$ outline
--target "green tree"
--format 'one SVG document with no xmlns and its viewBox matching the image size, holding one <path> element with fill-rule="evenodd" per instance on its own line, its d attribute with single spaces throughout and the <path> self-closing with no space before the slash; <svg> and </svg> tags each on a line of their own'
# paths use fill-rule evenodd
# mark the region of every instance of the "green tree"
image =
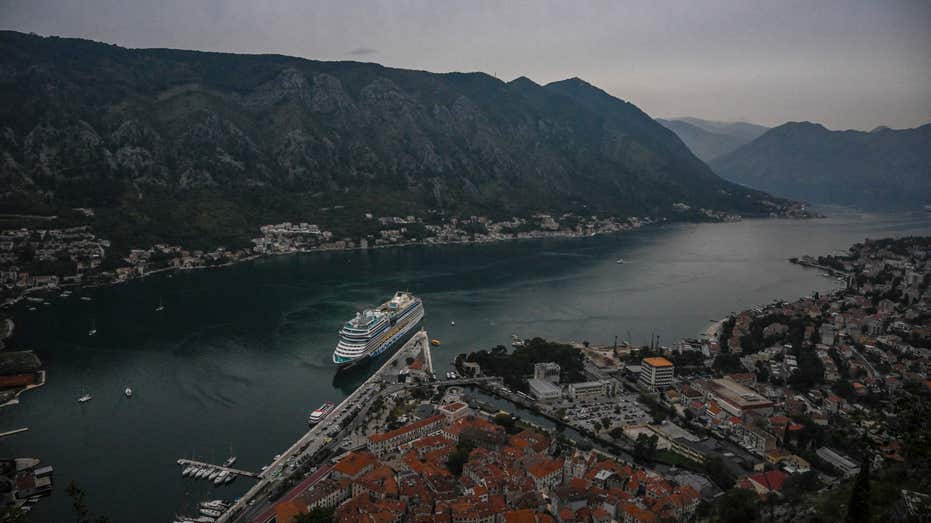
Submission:
<svg viewBox="0 0 931 523">
<path fill-rule="evenodd" d="M 76 516 L 77 523 L 109 523 L 109 518 L 102 516 L 93 517 L 86 503 L 86 494 L 80 486 L 76 482 L 72 480 L 66 488 L 66 492 L 72 501 L 72 506 Z"/>
<path fill-rule="evenodd" d="M 727 491 L 718 499 L 715 505 L 715 512 L 720 523 L 748 523 L 758 520 L 759 516 L 759 499 L 755 492 L 745 489 L 739 488 L 735 488 Z"/>
<path fill-rule="evenodd" d="M 728 489 L 734 485 L 735 479 L 731 472 L 727 468 L 725 464 L 720 458 L 715 457 L 707 460 L 704 465 L 705 470 L 709 477 L 722 489 Z"/>
<path fill-rule="evenodd" d="M 493 419 L 494 423 L 504 427 L 505 431 L 509 434 L 515 434 L 521 430 L 516 426 L 516 422 L 515 418 L 510 415 L 506 413 L 499 413 Z"/>
<path fill-rule="evenodd" d="M 633 454 L 637 459 L 651 461 L 655 454 L 658 441 L 657 435 L 646 436 L 648 435 L 641 433 L 638 435 L 634 445 Z"/>
<path fill-rule="evenodd" d="M 0 513 L 0 523 L 28 523 L 26 515 L 20 508 L 12 507 L 6 507 Z"/>
<path fill-rule="evenodd" d="M 869 459 L 864 459 L 852 489 L 845 521 L 849 523 L 867 523 L 870 519 L 870 478 Z"/>
<path fill-rule="evenodd" d="M 308 513 L 299 515 L 294 518 L 293 523 L 329 523 L 333 522 L 334 509 L 332 508 L 315 507 Z"/>
<path fill-rule="evenodd" d="M 454 476 L 458 477 L 462 474 L 464 465 L 467 463 L 470 452 L 474 449 L 474 445 L 470 442 L 459 442 L 455 451 L 451 453 L 446 464 L 447 468 Z"/>
</svg>

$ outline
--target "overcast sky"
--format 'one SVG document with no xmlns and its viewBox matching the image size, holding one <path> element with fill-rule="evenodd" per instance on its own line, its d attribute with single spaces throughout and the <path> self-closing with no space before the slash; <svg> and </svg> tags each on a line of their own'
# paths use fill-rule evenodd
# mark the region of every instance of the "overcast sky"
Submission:
<svg viewBox="0 0 931 523">
<path fill-rule="evenodd" d="M 81 37 L 132 47 L 164 47 L 249 53 L 278 53 L 324 60 L 363 60 L 398 67 L 439 71 L 485 71 L 507 81 L 522 75 L 541 83 L 577 76 L 641 107 L 654 117 L 689 116 L 723 120 L 746 120 L 771 126 L 792 120 L 818 121 L 833 129 L 916 126 L 931 121 L 931 1 L 737 0 L 558 2 L 415 0 L 334 1 L 292 0 L 0 0 L 0 28 L 54 35 Z"/>
</svg>

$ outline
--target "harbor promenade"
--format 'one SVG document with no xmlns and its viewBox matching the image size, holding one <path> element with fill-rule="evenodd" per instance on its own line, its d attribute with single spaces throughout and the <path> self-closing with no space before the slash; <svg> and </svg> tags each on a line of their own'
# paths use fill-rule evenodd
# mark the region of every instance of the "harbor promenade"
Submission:
<svg viewBox="0 0 931 523">
<path fill-rule="evenodd" d="M 425 330 L 421 330 L 416 333 L 393 355 L 385 360 L 381 367 L 376 371 L 354 391 L 337 405 L 324 421 L 312 427 L 256 477 L 260 480 L 223 514 L 217 519 L 217 523 L 236 522 L 250 522 L 265 512 L 269 503 L 263 494 L 276 478 L 272 477 L 272 471 L 282 468 L 294 457 L 298 457 L 307 452 L 314 453 L 325 444 L 327 437 L 328 420 L 340 419 L 344 413 L 372 387 L 393 382 L 390 376 L 394 370 L 393 361 L 402 360 L 407 355 L 425 347 L 429 350 L 429 340 Z"/>
</svg>

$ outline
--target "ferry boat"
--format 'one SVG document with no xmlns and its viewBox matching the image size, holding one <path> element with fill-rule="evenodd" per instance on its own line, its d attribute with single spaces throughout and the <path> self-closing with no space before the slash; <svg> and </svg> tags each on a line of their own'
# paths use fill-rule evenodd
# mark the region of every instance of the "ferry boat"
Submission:
<svg viewBox="0 0 931 523">
<path fill-rule="evenodd" d="M 334 406 L 334 402 L 327 401 L 315 410 L 309 415 L 308 422 L 309 425 L 314 425 L 318 423 L 323 419 L 333 410 Z"/>
<path fill-rule="evenodd" d="M 377 357 L 405 342 L 425 315 L 422 300 L 407 292 L 399 291 L 391 299 L 374 309 L 368 309 L 356 314 L 354 318 L 345 323 L 339 334 L 339 340 L 332 357 L 333 362 L 342 370 Z"/>
</svg>

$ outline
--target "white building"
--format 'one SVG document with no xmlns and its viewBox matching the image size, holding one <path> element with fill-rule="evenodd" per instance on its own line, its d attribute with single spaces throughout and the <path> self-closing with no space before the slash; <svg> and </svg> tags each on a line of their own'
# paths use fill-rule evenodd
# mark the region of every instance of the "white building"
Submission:
<svg viewBox="0 0 931 523">
<path fill-rule="evenodd" d="M 617 382 L 612 380 L 598 380 L 600 381 L 585 382 L 569 384 L 568 389 L 569 396 L 574 400 L 579 401 L 583 401 L 593 399 L 600 399 L 608 396 L 612 396 L 616 392 Z"/>
<path fill-rule="evenodd" d="M 562 396 L 562 391 L 560 387 L 549 381 L 535 378 L 528 380 L 529 391 L 530 391 L 532 397 L 539 401 L 551 401 L 560 399 Z"/>
<path fill-rule="evenodd" d="M 547 362 L 543 363 L 538 363 L 534 365 L 534 379 L 539 380 L 547 381 L 554 384 L 558 384 L 560 381 L 560 376 L 561 368 L 556 362 Z"/>
<path fill-rule="evenodd" d="M 664 357 L 649 357 L 642 360 L 640 368 L 640 384 L 645 388 L 652 391 L 660 390 L 672 387 L 674 375 L 674 364 Z"/>
</svg>

